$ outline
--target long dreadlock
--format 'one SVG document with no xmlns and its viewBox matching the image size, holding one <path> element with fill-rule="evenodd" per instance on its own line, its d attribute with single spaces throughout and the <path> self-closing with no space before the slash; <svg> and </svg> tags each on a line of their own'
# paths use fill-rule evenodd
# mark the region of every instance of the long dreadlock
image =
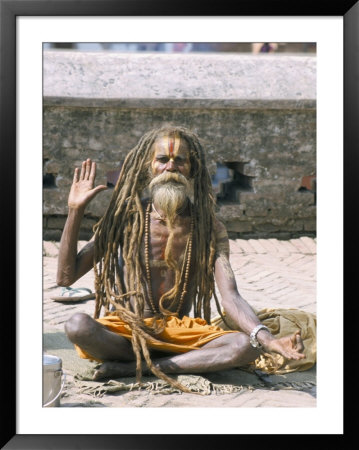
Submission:
<svg viewBox="0 0 359 450">
<path fill-rule="evenodd" d="M 98 318 L 102 307 L 109 313 L 112 304 L 116 314 L 132 328 L 132 344 L 136 359 L 136 374 L 139 382 L 142 373 L 141 364 L 142 354 L 151 372 L 184 391 L 188 390 L 154 366 L 151 360 L 147 345 L 149 339 L 156 339 L 156 335 L 163 329 L 164 321 L 153 321 L 153 326 L 146 326 L 144 322 L 144 307 L 148 289 L 140 251 L 144 236 L 145 216 L 141 200 L 144 191 L 150 181 L 150 167 L 153 151 L 153 143 L 160 137 L 166 134 L 175 133 L 186 141 L 190 150 L 191 176 L 193 180 L 193 239 L 196 244 L 196 251 L 193 258 L 196 269 L 195 281 L 196 293 L 194 300 L 194 317 L 202 317 L 210 323 L 210 299 L 214 296 L 219 313 L 223 318 L 215 291 L 213 270 L 216 246 L 214 226 L 215 204 L 210 177 L 206 165 L 205 154 L 197 136 L 183 127 L 165 127 L 147 132 L 128 154 L 124 162 L 109 205 L 104 215 L 94 227 L 95 237 L 95 261 L 100 261 L 98 265 L 94 263 L 95 277 L 96 301 L 94 318 Z M 176 281 L 169 297 L 173 298 L 179 289 L 180 277 L 176 276 Z M 121 270 L 119 262 L 119 250 L 121 251 L 126 271 Z M 167 312 L 159 303 L 160 313 L 155 318 L 164 318 Z"/>
</svg>

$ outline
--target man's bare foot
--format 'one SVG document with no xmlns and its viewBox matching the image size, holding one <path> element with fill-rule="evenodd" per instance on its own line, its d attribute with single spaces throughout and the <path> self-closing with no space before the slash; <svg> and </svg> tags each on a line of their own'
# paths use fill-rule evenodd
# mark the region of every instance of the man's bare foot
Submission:
<svg viewBox="0 0 359 450">
<path fill-rule="evenodd" d="M 107 361 L 102 364 L 99 369 L 96 370 L 93 376 L 93 380 L 99 380 L 105 378 L 116 378 L 130 376 L 134 375 L 135 371 L 135 363 L 126 363 L 111 361 Z"/>
</svg>

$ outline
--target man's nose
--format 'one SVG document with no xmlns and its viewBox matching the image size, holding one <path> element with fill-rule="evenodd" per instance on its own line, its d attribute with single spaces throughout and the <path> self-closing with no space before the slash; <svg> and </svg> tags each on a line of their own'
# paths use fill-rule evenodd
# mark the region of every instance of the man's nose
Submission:
<svg viewBox="0 0 359 450">
<path fill-rule="evenodd" d="M 175 163 L 171 158 L 167 163 L 166 167 L 166 171 L 172 172 L 176 172 L 177 170 L 177 168 Z"/>
</svg>

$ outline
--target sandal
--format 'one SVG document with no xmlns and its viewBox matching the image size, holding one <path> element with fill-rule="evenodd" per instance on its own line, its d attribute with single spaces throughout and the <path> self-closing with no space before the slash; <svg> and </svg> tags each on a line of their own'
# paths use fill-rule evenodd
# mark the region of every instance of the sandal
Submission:
<svg viewBox="0 0 359 450">
<path fill-rule="evenodd" d="M 82 301 L 91 299 L 95 299 L 95 293 L 92 293 L 91 289 L 85 288 L 79 288 L 63 287 L 61 292 L 61 296 L 54 297 L 50 298 L 55 301 L 62 302 L 67 302 Z M 82 295 L 77 295 L 82 293 L 85 292 L 89 293 L 88 294 Z"/>
</svg>

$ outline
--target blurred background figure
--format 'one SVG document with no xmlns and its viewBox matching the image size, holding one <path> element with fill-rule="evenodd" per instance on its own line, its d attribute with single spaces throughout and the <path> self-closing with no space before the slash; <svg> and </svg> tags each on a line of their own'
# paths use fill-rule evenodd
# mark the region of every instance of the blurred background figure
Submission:
<svg viewBox="0 0 359 450">
<path fill-rule="evenodd" d="M 168 52 L 189 52 L 192 50 L 193 44 L 191 43 L 182 43 L 177 42 L 173 43 L 163 43 L 161 48 L 159 49 Z"/>
<path fill-rule="evenodd" d="M 270 53 L 275 52 L 278 48 L 278 44 L 276 43 L 253 43 L 252 46 L 252 53 L 256 54 L 259 53 Z"/>
<path fill-rule="evenodd" d="M 294 42 L 288 43 L 281 42 L 277 43 L 258 43 L 244 42 L 240 43 L 224 42 L 217 43 L 213 42 L 183 42 L 103 42 L 99 43 L 93 42 L 66 42 L 50 43 L 43 43 L 44 50 L 49 49 L 87 51 L 94 52 L 101 51 L 124 52 L 147 52 L 180 53 L 207 52 L 255 54 L 264 53 L 290 54 L 297 55 L 316 55 L 316 44 L 311 42 L 301 43 Z"/>
</svg>

